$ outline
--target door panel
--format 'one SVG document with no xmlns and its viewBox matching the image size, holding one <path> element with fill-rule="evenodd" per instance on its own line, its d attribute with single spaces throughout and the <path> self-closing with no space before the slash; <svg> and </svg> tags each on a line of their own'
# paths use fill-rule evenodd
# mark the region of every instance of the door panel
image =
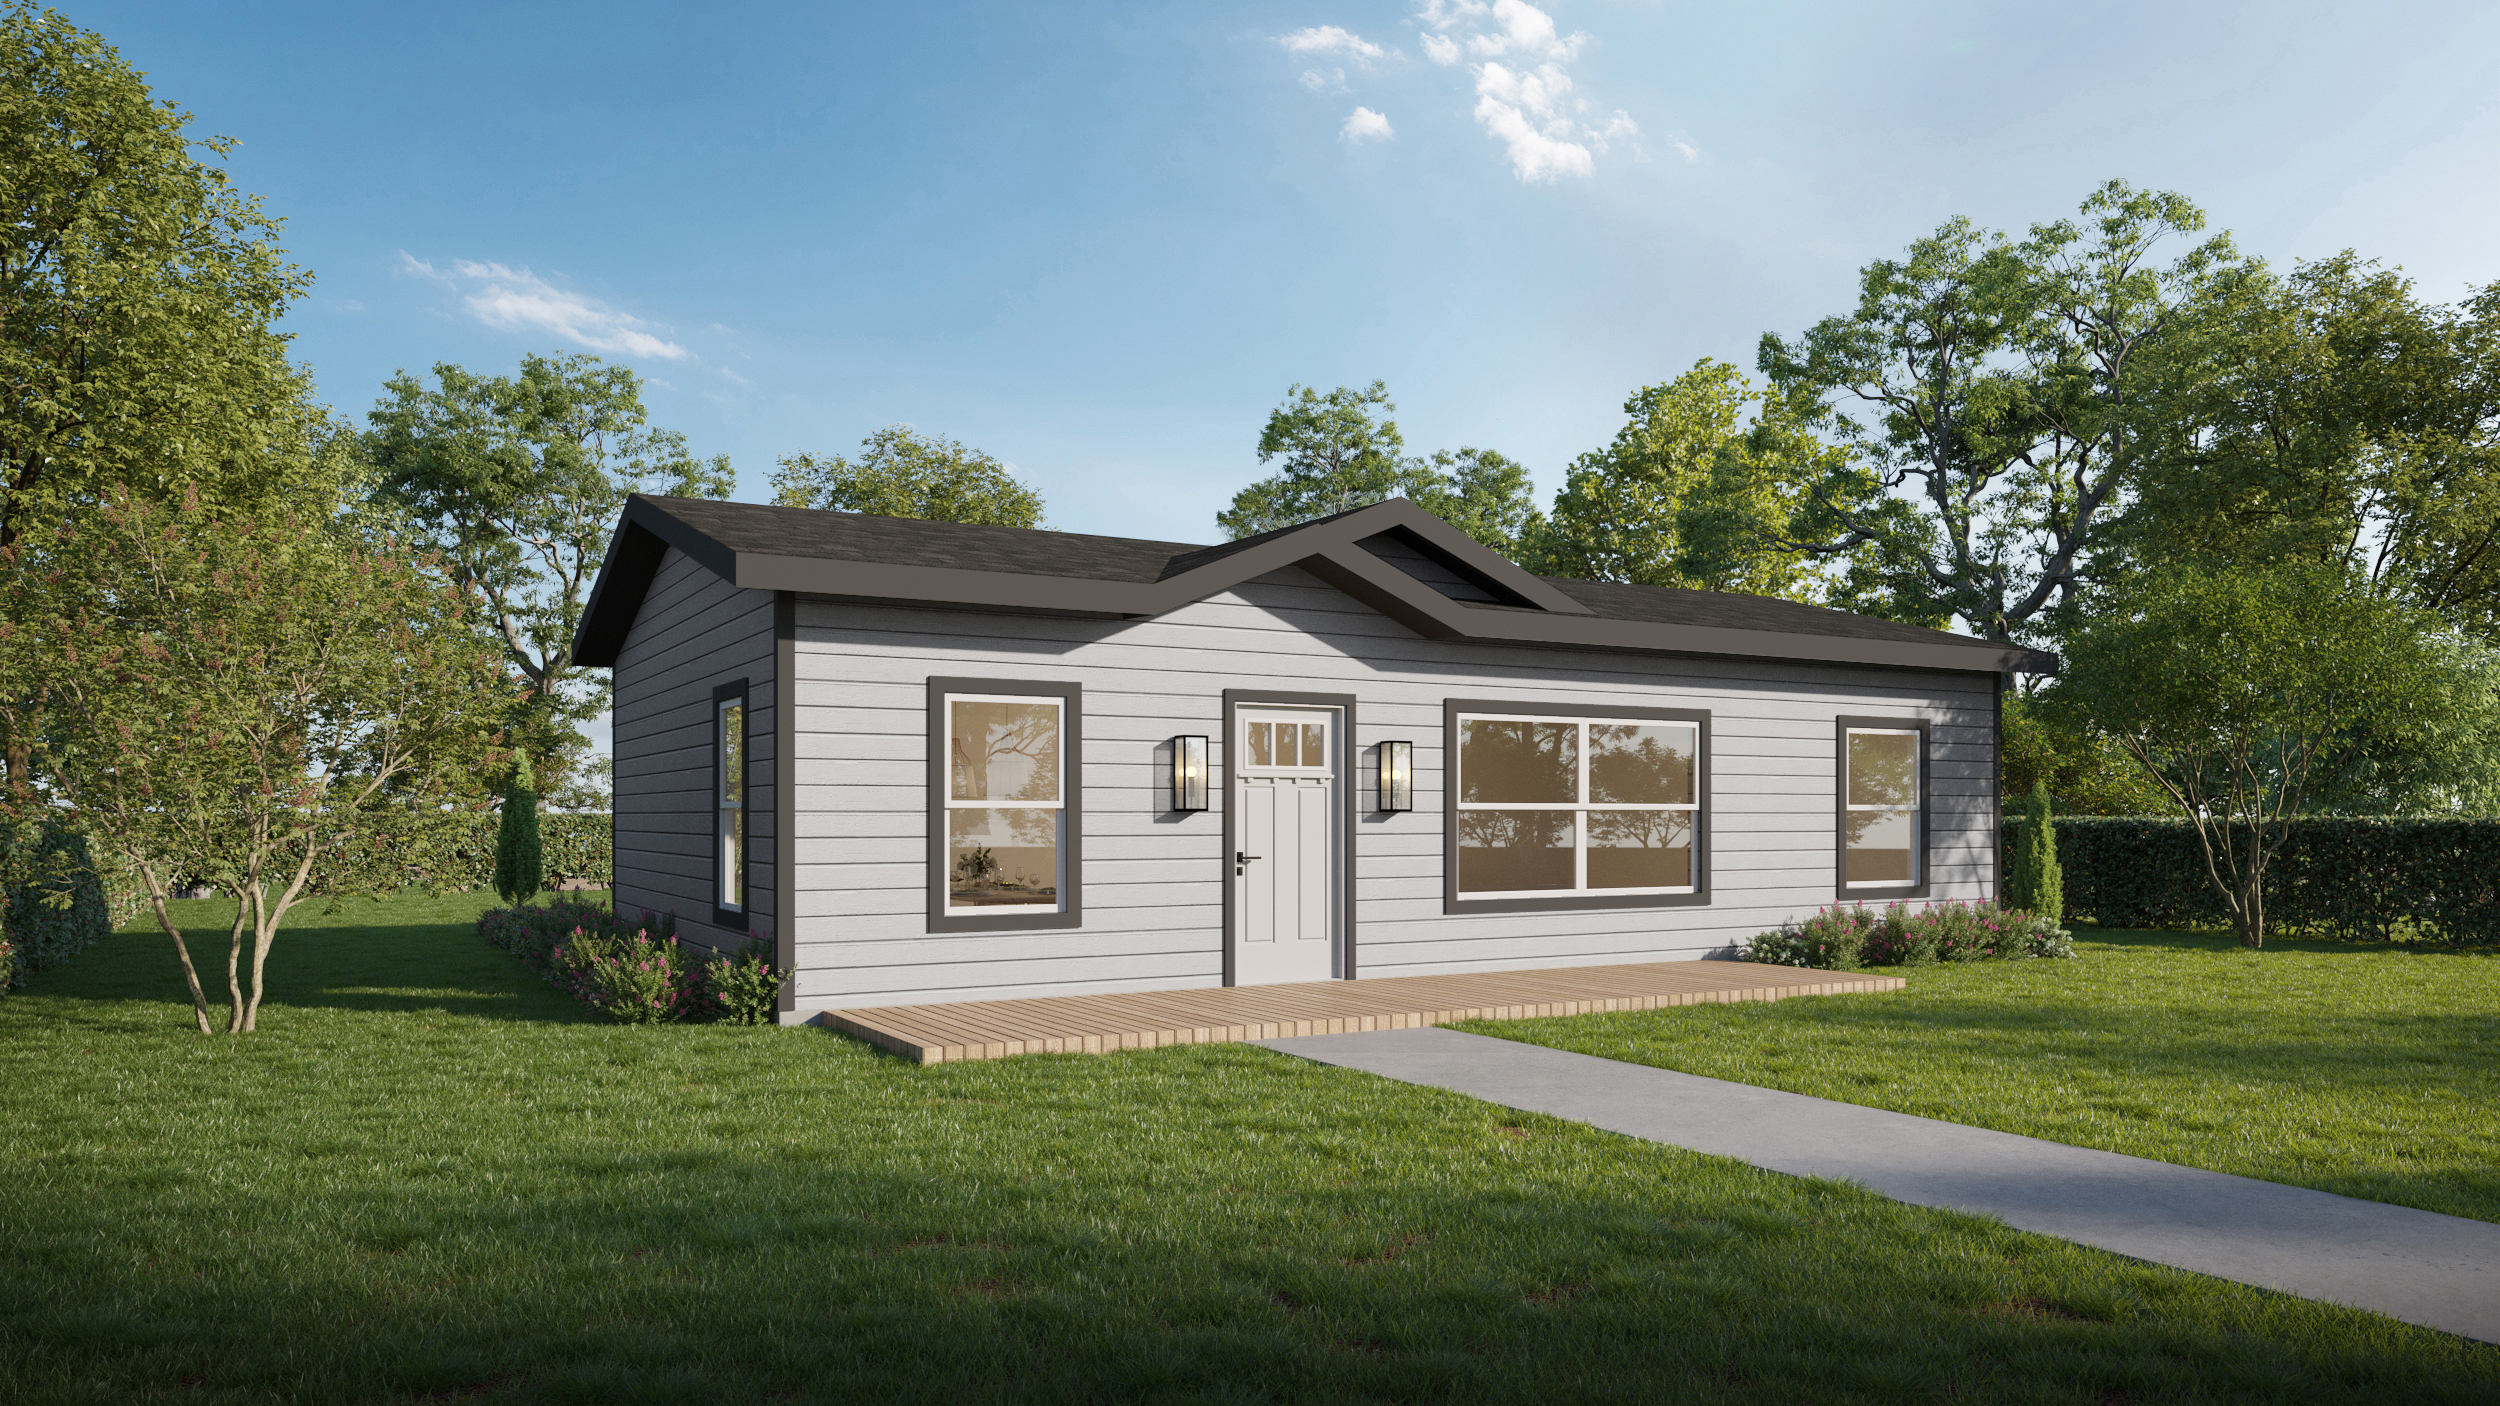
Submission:
<svg viewBox="0 0 2500 1406">
<path fill-rule="evenodd" d="M 1231 754 L 1231 803 L 1236 806 L 1235 902 L 1230 934 L 1236 985 L 1325 980 L 1337 975 L 1341 876 L 1337 718 L 1333 710 L 1240 709 Z"/>
</svg>

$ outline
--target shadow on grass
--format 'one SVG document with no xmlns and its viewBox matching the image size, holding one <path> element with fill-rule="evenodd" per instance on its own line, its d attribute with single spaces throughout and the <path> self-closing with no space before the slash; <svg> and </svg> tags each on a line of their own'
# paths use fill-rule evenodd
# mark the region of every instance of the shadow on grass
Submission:
<svg viewBox="0 0 2500 1406">
<path fill-rule="evenodd" d="M 2386 955 L 2399 953 L 2418 957 L 2495 958 L 2500 952 L 2488 947 L 2459 947 L 2425 943 L 2399 943 L 2290 936 L 2269 934 L 2262 949 L 2246 949 L 2231 930 L 2152 930 L 2105 928 L 2076 922 L 2071 929 L 2077 942 L 2127 947 L 2164 948 L 2222 953 L 2250 952 L 2259 957 L 2276 952 L 2299 952 L 2338 955 Z"/>
</svg>

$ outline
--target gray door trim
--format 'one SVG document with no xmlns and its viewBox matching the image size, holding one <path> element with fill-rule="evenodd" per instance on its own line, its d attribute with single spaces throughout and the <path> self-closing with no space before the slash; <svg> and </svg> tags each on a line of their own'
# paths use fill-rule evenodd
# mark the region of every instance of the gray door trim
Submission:
<svg viewBox="0 0 2500 1406">
<path fill-rule="evenodd" d="M 1339 783 L 1342 839 L 1340 857 L 1343 882 L 1341 922 L 1344 939 L 1342 980 L 1357 977 L 1355 838 L 1357 827 L 1356 700 L 1353 695 L 1228 688 L 1222 695 L 1223 846 L 1220 858 L 1223 878 L 1223 910 L 1218 934 L 1223 986 L 1235 986 L 1233 927 L 1237 914 L 1238 895 L 1232 858 L 1239 846 L 1231 786 L 1232 748 L 1239 707 L 1272 705 L 1332 707 L 1341 711 L 1336 763 Z"/>
</svg>

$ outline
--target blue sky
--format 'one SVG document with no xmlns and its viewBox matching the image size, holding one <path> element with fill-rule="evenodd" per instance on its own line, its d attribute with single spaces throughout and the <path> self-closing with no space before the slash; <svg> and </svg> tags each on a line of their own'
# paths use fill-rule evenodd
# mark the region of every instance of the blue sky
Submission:
<svg viewBox="0 0 2500 1406">
<path fill-rule="evenodd" d="M 395 367 L 511 368 L 525 351 L 599 350 L 644 372 L 655 419 L 737 463 L 741 497 L 761 498 L 777 454 L 845 451 L 887 421 L 961 438 L 1014 464 L 1066 529 L 1204 542 L 1229 495 L 1260 473 L 1253 442 L 1287 385 L 1389 381 L 1411 447 L 1489 446 L 1526 462 L 1549 495 L 1572 456 L 1612 437 L 1626 395 L 1712 355 L 1750 367 L 1756 341 L 1848 307 L 1857 269 L 1958 213 L 2008 229 L 2061 216 L 2110 176 L 2190 194 L 2249 249 L 2279 263 L 2350 247 L 2405 268 L 2440 301 L 2500 276 L 2500 5 L 1851 5 L 1313 0 L 1259 5 L 159 4 L 70 4 L 208 131 L 241 140 L 229 169 L 286 221 L 286 243 L 319 283 L 286 323 L 332 404 L 361 415 Z"/>
</svg>

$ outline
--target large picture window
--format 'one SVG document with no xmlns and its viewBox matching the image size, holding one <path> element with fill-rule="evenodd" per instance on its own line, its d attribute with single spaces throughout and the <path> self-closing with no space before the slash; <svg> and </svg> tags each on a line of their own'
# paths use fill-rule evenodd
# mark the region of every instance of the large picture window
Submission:
<svg viewBox="0 0 2500 1406">
<path fill-rule="evenodd" d="M 1839 890 L 1844 894 L 1869 892 L 1913 895 L 1926 885 L 1924 854 L 1927 732 L 1923 722 L 1842 719 L 1839 726 Z"/>
<path fill-rule="evenodd" d="M 1450 718 L 1451 903 L 1517 907 L 1566 906 L 1577 900 L 1649 901 L 1698 896 L 1703 890 L 1706 714 L 1680 712 L 1580 711 L 1500 711 L 1454 706 Z"/>
<path fill-rule="evenodd" d="M 1074 686 L 941 679 L 932 683 L 933 792 L 932 921 L 948 928 L 1061 925 L 1077 913 L 1074 895 L 1077 863 L 1071 795 L 1077 782 L 1077 695 Z"/>
</svg>

